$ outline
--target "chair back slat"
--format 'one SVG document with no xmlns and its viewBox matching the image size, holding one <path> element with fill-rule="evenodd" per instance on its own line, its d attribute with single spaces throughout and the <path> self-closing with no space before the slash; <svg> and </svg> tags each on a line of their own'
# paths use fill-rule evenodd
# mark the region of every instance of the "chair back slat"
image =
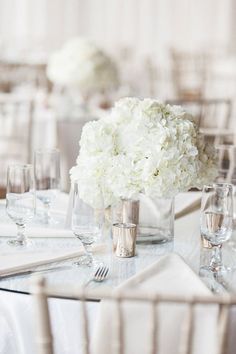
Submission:
<svg viewBox="0 0 236 354">
<path fill-rule="evenodd" d="M 158 351 L 158 345 L 157 341 L 158 335 L 158 326 L 157 307 L 157 303 L 154 299 L 151 304 L 152 315 L 151 318 L 151 330 L 150 337 L 151 335 L 150 345 L 151 343 L 150 349 L 150 353 L 152 354 L 156 354 Z"/>
<path fill-rule="evenodd" d="M 226 354 L 227 352 L 227 333 L 229 318 L 229 305 L 225 304 L 227 305 L 222 305 L 220 306 L 219 321 L 219 354 Z"/>
<path fill-rule="evenodd" d="M 191 354 L 192 350 L 191 351 L 192 346 L 193 326 L 194 321 L 193 304 L 190 303 L 187 308 L 187 312 L 183 323 L 181 337 L 180 339 L 179 354 Z"/>
<path fill-rule="evenodd" d="M 227 344 L 228 339 L 227 336 L 229 324 L 229 315 L 230 307 L 236 304 L 236 298 L 232 297 L 208 296 L 188 297 L 156 295 L 151 297 L 143 293 L 121 293 L 98 289 L 90 289 L 85 292 L 85 288 L 77 287 L 70 288 L 60 287 L 51 288 L 46 285 L 44 279 L 34 279 L 31 291 L 35 300 L 36 308 L 37 332 L 36 336 L 37 354 L 56 354 L 53 350 L 53 340 L 48 303 L 48 297 L 67 297 L 71 299 L 81 300 L 82 332 L 83 354 L 92 354 L 91 347 L 91 336 L 89 332 L 89 328 L 87 299 L 93 299 L 99 296 L 107 302 L 103 305 L 112 305 L 112 334 L 109 338 L 110 344 L 110 354 L 126 354 L 129 346 L 127 343 L 128 324 L 126 320 L 127 316 L 127 306 L 129 303 L 146 304 L 151 312 L 150 327 L 150 331 L 148 335 L 148 344 L 145 352 L 152 354 L 158 354 L 161 346 L 159 344 L 160 321 L 159 316 L 159 307 L 169 305 L 175 309 L 177 305 L 183 307 L 183 312 L 184 316 L 181 320 L 180 336 L 178 342 L 176 353 L 181 354 L 192 354 L 195 344 L 195 324 L 200 314 L 198 306 L 205 307 L 201 310 L 207 311 L 214 305 L 214 315 L 212 319 L 217 323 L 218 334 L 214 340 L 217 340 L 218 354 L 226 354 L 228 349 Z M 217 321 L 217 315 L 219 307 L 219 314 Z M 148 325 L 143 322 L 143 326 Z M 146 308 L 143 308 L 146 314 Z M 137 321 L 140 320 L 137 316 Z M 104 340 L 109 340 L 105 337 Z"/>
<path fill-rule="evenodd" d="M 31 153 L 32 149 L 32 136 L 33 118 L 34 104 L 32 99 L 27 97 L 23 97 L 13 94 L 0 94 L 0 158 L 2 166 L 5 166 L 1 169 L 0 182 L 1 187 L 6 188 L 6 170 L 8 165 L 14 163 L 30 163 L 32 159 Z"/>
<path fill-rule="evenodd" d="M 83 346 L 83 352 L 84 354 L 88 354 L 90 353 L 89 342 L 89 334 L 88 321 L 88 317 L 86 305 L 86 298 L 84 295 L 81 302 L 82 314 L 82 319 L 81 317 L 82 323 L 82 334 Z"/>
<path fill-rule="evenodd" d="M 38 324 L 36 334 L 36 341 L 38 352 L 38 354 L 54 354 L 53 347 L 53 338 L 51 330 L 50 316 L 49 314 L 48 299 L 46 294 L 44 290 L 45 286 L 45 281 L 42 277 L 38 281 L 33 284 L 33 288 L 35 301 L 36 304 L 35 309 L 36 311 L 35 316 L 38 320 Z"/>
<path fill-rule="evenodd" d="M 115 327 L 113 343 L 112 350 L 113 350 L 112 353 L 117 354 L 124 354 L 124 343 L 123 332 L 122 323 L 123 321 L 122 304 L 120 299 L 118 295 L 118 297 L 114 299 L 116 306 L 115 305 L 116 312 L 115 321 Z"/>
</svg>

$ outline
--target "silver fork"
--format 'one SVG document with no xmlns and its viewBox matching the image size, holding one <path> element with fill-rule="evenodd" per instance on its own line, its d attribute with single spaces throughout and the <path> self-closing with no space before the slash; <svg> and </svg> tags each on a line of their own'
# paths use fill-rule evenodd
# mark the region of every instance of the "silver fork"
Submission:
<svg viewBox="0 0 236 354">
<path fill-rule="evenodd" d="M 84 286 L 87 286 L 90 282 L 94 281 L 95 282 L 103 282 L 107 276 L 109 271 L 109 267 L 103 264 L 101 265 L 99 265 L 92 277 L 86 282 Z"/>
</svg>

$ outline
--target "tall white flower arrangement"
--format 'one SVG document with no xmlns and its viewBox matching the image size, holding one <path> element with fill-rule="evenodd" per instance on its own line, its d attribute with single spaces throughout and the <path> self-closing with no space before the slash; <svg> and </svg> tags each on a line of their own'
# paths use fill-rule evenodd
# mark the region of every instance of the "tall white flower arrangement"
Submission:
<svg viewBox="0 0 236 354">
<path fill-rule="evenodd" d="M 84 38 L 78 37 L 67 42 L 59 51 L 52 54 L 48 61 L 47 72 L 48 77 L 52 82 L 61 86 L 77 89 L 84 93 L 106 90 L 117 85 L 118 81 L 118 75 L 116 66 L 109 56 L 107 55 L 91 41 Z"/>
<path fill-rule="evenodd" d="M 103 192 L 105 207 L 109 206 L 119 198 L 130 198 L 138 193 L 160 197 L 171 197 L 180 192 L 186 191 L 193 187 L 200 187 L 205 184 L 213 181 L 216 175 L 216 158 L 214 148 L 204 141 L 191 117 L 179 106 L 166 105 L 156 100 L 148 99 L 141 100 L 136 98 L 123 98 L 116 103 L 109 117 L 88 123 L 84 126 L 80 143 L 80 151 L 77 161 L 77 165 L 71 169 L 71 179 L 79 181 L 80 195 L 89 204 L 96 206 L 99 200 L 98 196 Z"/>
</svg>

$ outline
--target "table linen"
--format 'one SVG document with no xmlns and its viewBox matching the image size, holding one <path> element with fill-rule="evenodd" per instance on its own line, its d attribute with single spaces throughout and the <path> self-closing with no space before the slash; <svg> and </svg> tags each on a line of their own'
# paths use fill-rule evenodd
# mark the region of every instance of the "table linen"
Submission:
<svg viewBox="0 0 236 354">
<path fill-rule="evenodd" d="M 212 296 L 210 292 L 195 273 L 191 270 L 181 257 L 175 254 L 164 256 L 158 261 L 128 280 L 116 290 L 122 295 L 128 292 L 152 294 L 189 296 L 198 295 L 207 295 Z M 153 308 L 150 304 L 137 302 L 124 302 L 122 304 L 123 332 L 125 353 L 131 353 L 142 354 L 149 353 L 151 342 L 151 324 Z M 159 335 L 157 339 L 159 354 L 172 354 L 176 352 L 180 345 L 181 331 L 188 308 L 186 305 L 168 304 L 160 304 L 156 310 L 157 330 Z M 217 307 L 212 305 L 207 307 L 198 305 L 195 311 L 195 320 L 194 324 L 195 332 L 193 347 L 193 354 L 215 354 L 217 346 L 217 317 L 218 311 Z M 93 349 L 93 354 L 110 354 L 115 353 L 115 349 L 112 345 L 115 341 L 115 336 L 117 328 L 117 311 L 116 304 L 109 301 L 104 300 L 99 310 L 98 320 L 96 328 Z"/>
<path fill-rule="evenodd" d="M 121 260 L 109 253 L 102 259 L 111 266 L 108 278 L 103 286 L 113 287 L 117 286 L 159 259 L 164 254 L 174 251 L 176 253 L 180 254 L 195 273 L 198 273 L 201 260 L 200 253 L 201 248 L 199 226 L 199 209 L 180 218 L 175 221 L 175 235 L 174 242 L 162 245 L 137 246 L 137 256 L 126 260 Z M 0 291 L 0 354 L 30 354 L 35 353 L 33 314 L 32 302 L 30 296 L 4 291 Z M 81 338 L 79 337 L 80 327 L 78 318 L 80 309 L 80 305 L 76 301 L 57 299 L 51 299 L 50 304 L 53 321 L 52 320 L 53 331 L 55 336 L 56 350 L 56 354 L 70 354 L 81 353 Z M 45 274 L 53 285 L 55 280 L 57 284 L 65 284 L 65 286 L 71 282 L 78 282 L 83 273 L 75 270 L 71 276 L 67 272 L 54 272 L 50 274 Z M 27 287 L 22 286 L 28 282 L 28 277 L 14 277 L 4 281 L 0 281 L 0 288 L 4 288 L 19 291 L 27 291 Z M 97 319 L 98 303 L 88 303 L 90 324 L 92 328 L 92 333 L 94 332 Z M 231 340 L 228 353 L 233 354 L 234 350 L 236 344 Z M 12 315 L 14 320 L 15 326 L 8 323 L 8 312 Z M 62 238 L 51 238 L 49 243 L 61 242 Z M 233 251 L 229 256 L 233 263 L 235 261 L 235 254 Z M 235 314 L 231 319 L 232 328 L 235 328 Z M 16 349 L 17 345 L 17 337 L 21 344 L 23 349 Z M 1 244 L 6 241 L 3 237 Z M 185 200 L 184 196 L 181 197 Z"/>
</svg>

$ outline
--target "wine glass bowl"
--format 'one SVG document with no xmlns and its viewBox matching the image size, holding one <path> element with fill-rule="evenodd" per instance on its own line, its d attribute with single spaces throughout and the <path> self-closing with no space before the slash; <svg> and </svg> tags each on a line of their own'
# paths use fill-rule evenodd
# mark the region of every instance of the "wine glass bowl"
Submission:
<svg viewBox="0 0 236 354">
<path fill-rule="evenodd" d="M 72 219 L 72 225 L 71 223 L 72 230 L 76 238 L 80 240 L 83 246 L 85 251 L 85 255 L 81 256 L 74 264 L 78 266 L 84 265 L 85 266 L 92 266 L 96 263 L 92 254 L 92 245 L 100 238 L 102 229 L 103 219 L 103 208 L 95 208 L 87 203 L 80 197 L 78 184 L 74 182 L 73 191 L 73 196 Z M 103 204 L 101 200 L 102 205 Z"/>
<path fill-rule="evenodd" d="M 204 213 L 205 223 L 205 228 L 202 228 L 202 232 L 204 236 L 212 245 L 216 246 L 220 245 L 224 242 L 228 241 L 230 239 L 232 231 L 232 217 L 227 215 L 224 215 L 223 213 L 207 211 Z"/>
<path fill-rule="evenodd" d="M 6 205 L 6 211 L 8 216 L 14 221 L 17 226 L 17 235 L 16 239 L 8 241 L 8 244 L 15 246 L 22 246 L 30 244 L 25 235 L 25 226 L 28 221 L 34 217 L 35 211 L 35 193 L 34 186 L 33 165 L 9 165 L 7 172 L 7 182 Z"/>
<path fill-rule="evenodd" d="M 48 224 L 53 223 L 50 213 L 51 204 L 55 199 L 60 189 L 60 155 L 59 150 L 55 149 L 40 149 L 35 151 L 34 158 L 34 170 L 36 190 L 36 197 L 43 203 L 44 207 L 44 212 L 42 221 L 44 224 Z"/>
</svg>

